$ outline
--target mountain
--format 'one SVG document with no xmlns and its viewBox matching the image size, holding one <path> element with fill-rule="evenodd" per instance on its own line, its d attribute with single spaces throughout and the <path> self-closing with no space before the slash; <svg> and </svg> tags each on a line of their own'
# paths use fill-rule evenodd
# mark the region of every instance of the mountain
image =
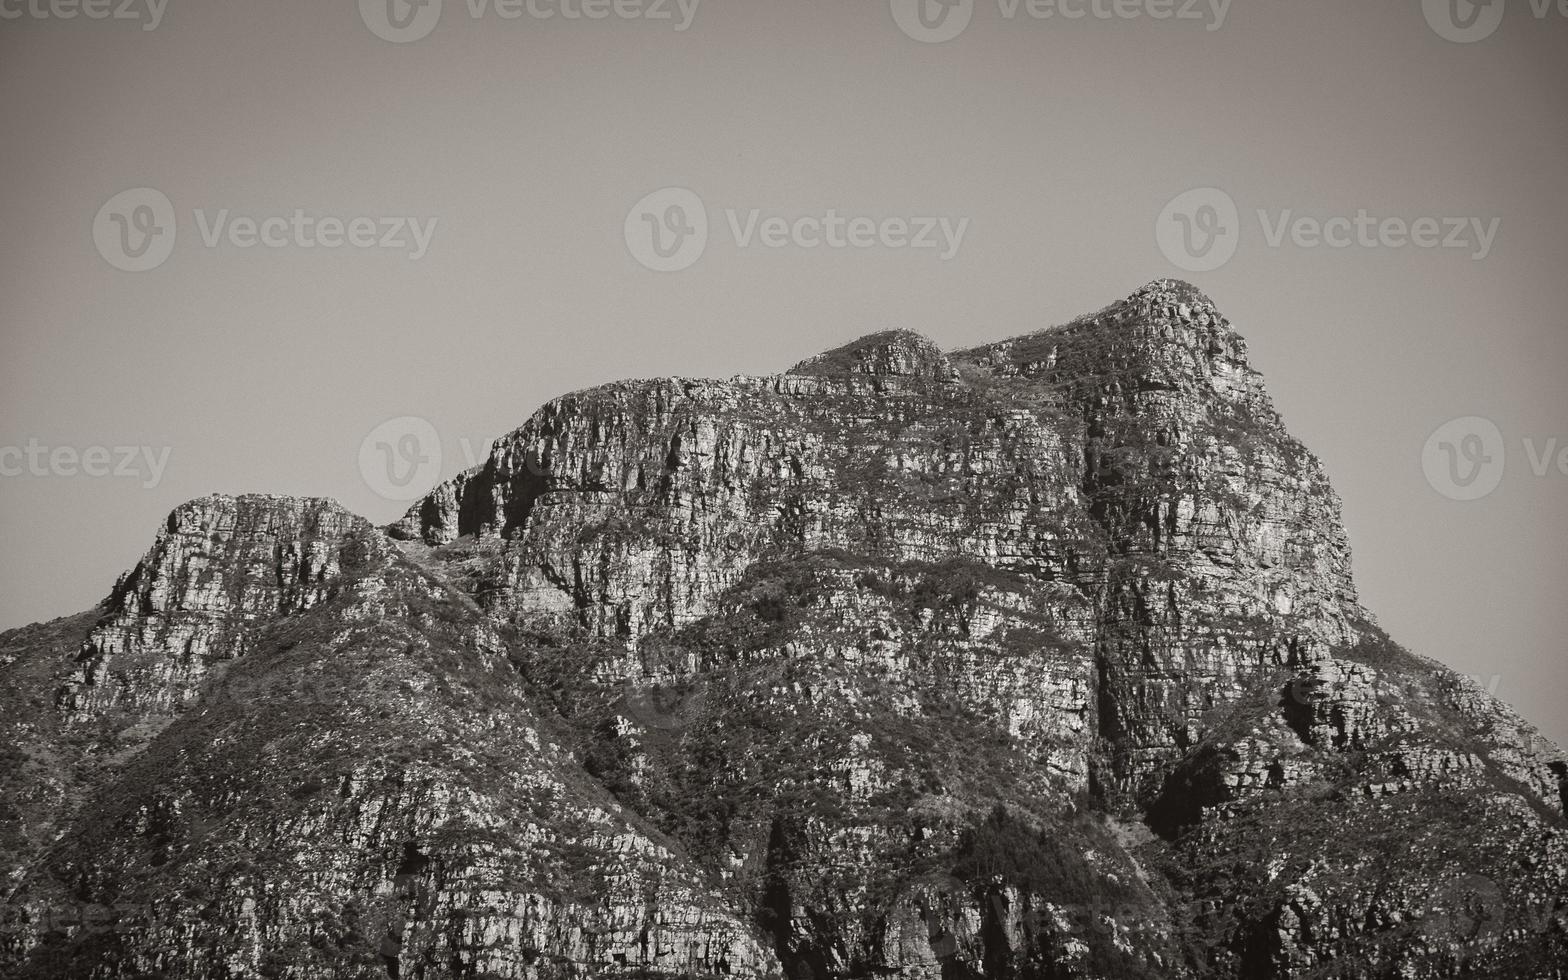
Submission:
<svg viewBox="0 0 1568 980">
<path fill-rule="evenodd" d="M 323 500 L 217 495 L 180 506 L 98 609 L 1 635 L 0 975 L 29 978 L 1163 978 L 1560 978 L 1568 976 L 1568 758 L 1505 706 L 1448 668 L 1399 648 L 1358 602 L 1338 500 L 1315 458 L 1286 432 L 1237 332 L 1198 289 L 1162 279 L 1093 315 L 1009 341 L 948 353 L 908 330 L 874 334 L 769 377 L 621 382 L 555 399 L 495 446 L 486 462 L 436 489 L 384 529 Z"/>
</svg>

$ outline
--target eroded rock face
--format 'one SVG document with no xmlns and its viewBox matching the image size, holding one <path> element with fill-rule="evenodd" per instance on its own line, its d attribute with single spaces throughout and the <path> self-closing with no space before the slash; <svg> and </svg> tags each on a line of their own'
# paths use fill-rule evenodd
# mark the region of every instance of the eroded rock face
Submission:
<svg viewBox="0 0 1568 980">
<path fill-rule="evenodd" d="M 919 378 L 936 381 L 957 381 L 958 374 L 948 357 L 929 339 L 911 331 L 888 331 L 867 336 L 835 350 L 808 359 L 791 368 L 788 374 L 814 376 L 865 375 L 875 377 Z"/>
<path fill-rule="evenodd" d="M 1298 734 L 1307 744 L 1340 749 L 1365 747 L 1386 732 L 1388 712 L 1380 712 L 1376 697 L 1376 672 L 1366 665 L 1329 659 L 1311 664 L 1291 681 L 1286 692 L 1287 716 Z"/>
<path fill-rule="evenodd" d="M 80 671 L 59 695 L 70 719 L 83 723 L 108 710 L 167 715 L 193 698 L 212 665 L 241 656 L 260 624 L 308 609 L 322 601 L 342 575 L 344 561 L 363 562 L 386 544 L 370 524 L 330 501 L 264 496 L 216 496 L 192 501 L 173 512 L 144 559 L 118 582 L 108 604 L 110 613 L 90 631 L 79 657 Z"/>
<path fill-rule="evenodd" d="M 7 755 L 0 769 L 5 877 L 0 972 L 35 977 L 942 977 L 1560 977 L 1565 959 L 1564 756 L 1485 692 L 1389 643 L 1357 601 L 1337 500 L 1315 459 L 1286 433 L 1236 331 L 1197 289 L 1163 279 L 1096 314 L 1025 337 L 949 354 L 908 330 L 873 334 L 772 377 L 622 382 L 558 398 L 383 533 L 327 501 L 215 496 L 177 509 L 145 558 L 94 614 L 0 636 Z"/>
<path fill-rule="evenodd" d="M 1368 620 L 1357 601 L 1336 498 L 1314 457 L 1286 434 L 1239 337 L 1209 300 L 1185 284 L 1161 280 L 1103 312 L 1062 328 L 946 357 L 916 334 L 878 334 L 806 362 L 786 376 L 719 382 L 663 381 L 609 386 L 555 401 L 497 446 L 486 464 L 438 489 L 393 529 L 438 545 L 469 535 L 507 542 L 485 587 L 488 607 L 527 618 L 550 614 L 633 648 L 646 636 L 698 620 L 754 560 L 836 546 L 881 562 L 964 560 L 1062 585 L 1099 610 L 1093 637 L 1102 696 L 1098 726 L 1115 744 L 1108 780 L 1141 792 L 1169 760 L 1202 739 L 1202 715 L 1234 696 L 1263 669 L 1312 661 L 1356 637 L 1353 623 Z M 956 384 L 953 364 L 969 373 Z"/>
</svg>

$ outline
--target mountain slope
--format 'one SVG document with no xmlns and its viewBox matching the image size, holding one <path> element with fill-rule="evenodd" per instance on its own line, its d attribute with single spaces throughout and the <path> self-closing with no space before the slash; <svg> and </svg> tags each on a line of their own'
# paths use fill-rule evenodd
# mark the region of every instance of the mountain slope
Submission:
<svg viewBox="0 0 1568 980">
<path fill-rule="evenodd" d="M 874 334 L 771 377 L 617 383 L 559 398 L 383 531 L 324 501 L 212 497 L 177 509 L 151 551 L 96 612 L 0 636 L 5 683 L 5 970 L 24 976 L 311 977 L 802 976 L 1013 977 L 1563 977 L 1568 956 L 1564 756 L 1509 710 L 1452 672 L 1393 645 L 1358 602 L 1337 500 L 1316 459 L 1286 433 L 1236 331 L 1197 289 L 1162 279 L 1090 317 L 998 344 L 948 354 L 906 330 Z"/>
</svg>

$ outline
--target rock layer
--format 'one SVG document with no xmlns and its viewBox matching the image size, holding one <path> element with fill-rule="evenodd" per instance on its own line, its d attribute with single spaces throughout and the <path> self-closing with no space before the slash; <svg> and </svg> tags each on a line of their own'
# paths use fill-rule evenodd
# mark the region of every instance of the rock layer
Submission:
<svg viewBox="0 0 1568 980">
<path fill-rule="evenodd" d="M 0 636 L 6 686 L 0 973 L 33 977 L 1162 977 L 1559 977 L 1568 954 L 1563 754 L 1485 692 L 1389 642 L 1357 600 L 1337 499 L 1315 458 L 1287 434 L 1233 326 L 1191 285 L 1162 279 L 1096 314 L 1024 337 L 950 354 L 908 330 L 877 333 L 768 377 L 623 382 L 558 398 L 383 532 L 326 501 L 217 496 L 182 506 L 98 611 Z"/>
</svg>

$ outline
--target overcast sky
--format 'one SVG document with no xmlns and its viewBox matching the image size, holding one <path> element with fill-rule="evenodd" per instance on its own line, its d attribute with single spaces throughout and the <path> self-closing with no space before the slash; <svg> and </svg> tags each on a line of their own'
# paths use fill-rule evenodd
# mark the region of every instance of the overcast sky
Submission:
<svg viewBox="0 0 1568 980">
<path fill-rule="evenodd" d="M 1438 2 L 1120 3 L 1018 4 L 741 0 L 494 3 L 114 1 L 131 19 L 64 18 L 69 0 L 0 2 L 0 305 L 4 334 L 0 360 L 0 628 L 86 609 L 136 560 L 171 507 L 203 493 L 256 491 L 330 496 L 381 523 L 401 513 L 407 459 L 361 458 L 366 436 L 391 417 L 428 419 L 442 446 L 418 479 L 452 475 L 554 395 L 621 377 L 769 373 L 871 330 L 907 326 L 952 349 L 1030 331 L 1103 306 L 1156 276 L 1183 276 L 1207 290 L 1245 336 L 1290 429 L 1321 457 L 1342 497 L 1363 597 L 1399 641 L 1472 674 L 1565 743 L 1568 477 L 1553 461 L 1568 446 L 1567 365 L 1568 17 L 1516 0 L 1484 9 Z M 395 455 L 404 430 L 380 433 Z"/>
</svg>

